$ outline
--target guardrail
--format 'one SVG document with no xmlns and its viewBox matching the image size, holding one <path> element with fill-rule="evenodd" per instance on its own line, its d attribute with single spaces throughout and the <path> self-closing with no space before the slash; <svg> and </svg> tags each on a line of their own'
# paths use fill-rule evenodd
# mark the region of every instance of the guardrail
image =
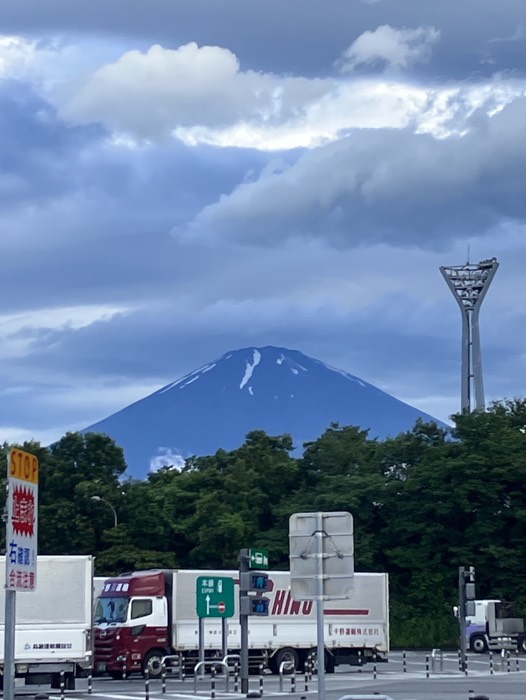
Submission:
<svg viewBox="0 0 526 700">
<path fill-rule="evenodd" d="M 228 664 L 230 660 L 234 660 L 239 663 L 241 658 L 239 654 L 232 654 L 232 653 L 224 656 L 222 660 L 222 663 L 226 663 L 228 666 Z"/>
<path fill-rule="evenodd" d="M 224 673 L 219 675 L 219 678 L 223 677 L 225 681 L 225 692 L 229 692 L 229 668 L 227 663 L 222 661 L 214 660 L 205 660 L 197 663 L 194 667 L 194 693 L 197 694 L 197 683 L 198 679 L 204 679 L 204 676 L 198 676 L 198 672 L 200 668 L 205 668 L 206 666 L 210 666 L 214 668 L 219 666 L 224 669 Z M 214 673 L 211 680 L 215 681 L 216 675 Z"/>
<path fill-rule="evenodd" d="M 296 669 L 294 663 L 291 661 L 282 661 L 279 667 L 279 686 L 280 692 L 283 692 L 283 683 L 284 673 L 288 671 L 291 673 L 291 692 L 296 692 Z"/>
<path fill-rule="evenodd" d="M 169 671 L 171 676 L 174 671 L 178 671 L 179 676 L 179 680 L 184 680 L 185 675 L 184 670 L 184 665 L 182 657 L 179 653 L 175 655 L 167 655 L 161 658 L 161 662 L 162 668 L 165 673 Z M 176 659 L 177 663 L 175 665 L 171 662 Z"/>
</svg>

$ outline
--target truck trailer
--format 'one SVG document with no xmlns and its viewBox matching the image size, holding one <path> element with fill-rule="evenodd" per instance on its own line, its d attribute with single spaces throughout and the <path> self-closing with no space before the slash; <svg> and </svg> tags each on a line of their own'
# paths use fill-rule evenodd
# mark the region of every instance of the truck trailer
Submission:
<svg viewBox="0 0 526 700">
<path fill-rule="evenodd" d="M 130 573 L 107 579 L 95 607 L 95 671 L 117 679 L 134 672 L 148 672 L 151 678 L 161 675 L 163 657 L 175 655 L 188 671 L 198 662 L 199 644 L 199 622 L 196 611 L 196 583 L 198 577 L 230 577 L 234 579 L 235 614 L 226 621 L 228 654 L 240 653 L 239 600 L 239 573 L 235 571 L 199 570 L 149 570 Z M 364 663 L 371 659 L 386 660 L 389 649 L 389 625 L 388 576 L 382 573 L 356 573 L 351 598 L 324 602 L 325 666 L 327 672 L 333 672 L 336 665 Z M 291 661 L 299 670 L 309 655 L 315 656 L 317 643 L 316 604 L 311 601 L 293 601 L 290 590 L 290 573 L 281 571 L 269 572 L 269 591 L 264 594 L 270 599 L 268 616 L 250 616 L 249 621 L 249 664 L 254 670 L 262 663 L 276 674 L 283 661 Z M 222 645 L 222 619 L 208 617 L 203 620 L 205 658 L 221 659 Z"/>
<path fill-rule="evenodd" d="M 38 556 L 36 590 L 29 592 L 24 591 L 16 593 L 15 660 L 15 684 L 47 684 L 54 688 L 60 688 L 61 672 L 64 672 L 64 681 L 66 689 L 74 689 L 76 676 L 84 673 L 92 664 L 93 569 L 93 557 L 80 555 L 76 556 Z M 3 686 L 5 591 L 3 585 L 0 589 L 0 665 L 1 673 L 0 682 Z M 5 577 L 5 555 L 0 560 L 0 576 Z"/>
</svg>

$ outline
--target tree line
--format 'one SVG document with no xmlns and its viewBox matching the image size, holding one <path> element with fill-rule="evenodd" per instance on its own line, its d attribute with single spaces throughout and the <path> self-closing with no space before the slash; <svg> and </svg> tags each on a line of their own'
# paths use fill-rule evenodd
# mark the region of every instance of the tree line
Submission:
<svg viewBox="0 0 526 700">
<path fill-rule="evenodd" d="M 94 554 L 98 576 L 145 568 L 237 568 L 237 552 L 244 546 L 269 549 L 271 568 L 288 569 L 288 519 L 295 512 L 346 510 L 354 515 L 355 571 L 386 571 L 390 579 L 392 644 L 396 646 L 438 646 L 458 643 L 458 628 L 451 609 L 457 601 L 458 566 L 476 566 L 478 597 L 496 597 L 517 601 L 526 611 L 526 400 L 495 402 L 487 411 L 455 415 L 450 431 L 419 420 L 411 430 L 386 440 L 369 439 L 367 430 L 333 423 L 318 439 L 306 444 L 302 457 L 293 457 L 294 445 L 290 435 L 272 436 L 262 431 L 250 432 L 242 446 L 232 451 L 218 450 L 214 455 L 188 458 L 183 468 L 166 467 L 142 480 L 127 478 L 123 450 L 103 434 L 69 433 L 48 449 L 33 441 L 19 446 L 38 455 L 40 462 L 39 511 L 39 550 L 41 554 Z M 10 445 L 4 444 L 1 456 L 5 458 Z M 116 528 L 111 506 L 117 514 Z"/>
</svg>

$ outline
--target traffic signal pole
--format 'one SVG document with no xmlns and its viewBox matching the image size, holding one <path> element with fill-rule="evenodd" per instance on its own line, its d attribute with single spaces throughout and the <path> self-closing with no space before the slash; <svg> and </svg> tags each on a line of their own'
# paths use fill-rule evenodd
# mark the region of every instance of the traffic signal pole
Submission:
<svg viewBox="0 0 526 700">
<path fill-rule="evenodd" d="M 239 591 L 239 611 L 240 633 L 240 669 L 241 693 L 247 694 L 249 689 L 249 671 L 248 648 L 248 615 L 244 613 L 244 606 L 242 600 L 246 595 L 246 591 L 243 591 L 243 586 L 241 585 L 242 573 L 249 571 L 249 550 L 246 548 L 240 550 L 239 557 L 240 584 Z"/>
<path fill-rule="evenodd" d="M 464 566 L 459 566 L 459 573 L 458 587 L 459 593 L 459 606 L 458 611 L 460 634 L 461 667 L 461 671 L 465 671 L 467 650 L 466 629 L 466 614 L 464 582 L 465 570 Z"/>
<path fill-rule="evenodd" d="M 324 532 L 323 513 L 317 513 L 317 528 L 315 533 L 316 545 L 316 563 L 317 585 L 316 610 L 317 612 L 317 665 L 318 687 L 318 700 L 325 700 L 325 653 L 324 630 L 324 602 L 325 598 L 323 588 L 324 575 L 323 554 L 323 544 Z"/>
<path fill-rule="evenodd" d="M 268 568 L 268 553 L 264 550 L 253 550 L 246 548 L 240 550 L 239 557 L 239 617 L 241 637 L 240 642 L 240 666 L 241 692 L 247 694 L 249 689 L 249 663 L 248 640 L 248 620 L 250 615 L 261 616 L 269 616 L 269 599 L 262 594 L 269 590 L 269 578 L 266 572 L 253 570 L 252 565 Z"/>
<path fill-rule="evenodd" d="M 466 668 L 467 646 L 467 629 L 466 618 L 475 615 L 475 569 L 472 565 L 467 569 L 460 565 L 459 570 L 458 584 L 459 592 L 459 604 L 458 611 L 460 634 L 461 670 L 465 672 Z"/>
</svg>

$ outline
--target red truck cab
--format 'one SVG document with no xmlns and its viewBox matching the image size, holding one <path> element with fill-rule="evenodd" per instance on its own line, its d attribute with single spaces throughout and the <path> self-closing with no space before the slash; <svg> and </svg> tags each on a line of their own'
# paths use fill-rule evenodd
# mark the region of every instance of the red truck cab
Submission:
<svg viewBox="0 0 526 700">
<path fill-rule="evenodd" d="M 147 669 L 151 677 L 160 676 L 162 657 L 169 653 L 170 643 L 170 628 L 168 599 L 170 582 L 169 572 L 160 571 L 135 572 L 107 579 L 97 600 L 94 614 L 95 642 L 95 674 L 106 673 L 116 679 L 137 671 L 144 673 Z"/>
</svg>

